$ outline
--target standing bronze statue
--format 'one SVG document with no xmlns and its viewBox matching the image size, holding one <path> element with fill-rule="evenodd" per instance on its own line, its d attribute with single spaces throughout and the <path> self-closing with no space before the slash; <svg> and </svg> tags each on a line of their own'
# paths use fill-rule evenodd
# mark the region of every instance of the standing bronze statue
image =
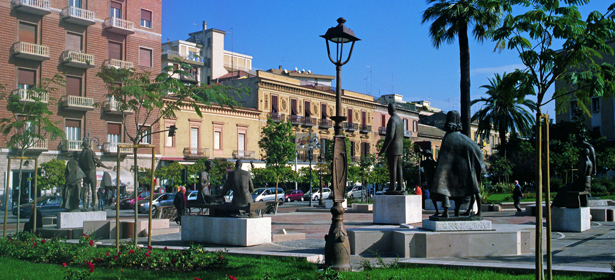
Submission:
<svg viewBox="0 0 615 280">
<path fill-rule="evenodd" d="M 481 200 L 479 187 L 485 168 L 482 152 L 477 144 L 468 137 L 461 133 L 462 127 L 458 111 L 449 111 L 447 115 L 445 126 L 446 133 L 443 139 L 440 151 L 438 155 L 437 166 L 433 178 L 433 186 L 430 191 L 443 196 L 443 212 L 441 217 L 449 218 L 448 210 L 451 197 L 455 202 L 455 216 L 459 216 L 459 210 L 463 199 L 469 196 L 473 198 L 478 205 L 478 210 L 477 215 L 480 215 L 480 206 Z M 471 202 L 468 209 L 470 212 L 473 207 L 473 202 Z"/>
<path fill-rule="evenodd" d="M 388 112 L 391 117 L 387 123 L 386 132 L 386 136 L 379 155 L 385 154 L 386 156 L 389 170 L 390 184 L 387 194 L 402 194 L 405 189 L 403 179 L 402 157 L 403 155 L 403 138 L 404 130 L 403 121 L 396 112 L 394 103 L 388 103 Z"/>
<path fill-rule="evenodd" d="M 84 172 L 80 169 L 78 160 L 79 156 L 79 152 L 74 152 L 68 156 L 71 158 L 68 160 L 65 172 L 65 178 L 66 182 L 62 194 L 62 203 L 61 207 L 69 210 L 70 211 L 77 211 L 79 208 L 79 197 L 80 189 L 79 187 L 81 180 L 85 178 Z"/>
<path fill-rule="evenodd" d="M 569 192 L 578 192 L 585 195 L 586 197 L 590 195 L 592 176 L 595 176 L 597 172 L 596 164 L 595 151 L 592 145 L 586 140 L 581 142 L 582 149 L 581 150 L 581 155 L 579 158 L 577 166 L 577 179 L 570 184 L 560 187 L 557 194 L 553 200 L 552 206 L 563 207 L 572 207 L 567 205 L 567 197 Z M 587 205 L 580 205 L 583 207 Z"/>
<path fill-rule="evenodd" d="M 197 203 L 200 204 L 207 203 L 206 198 L 210 197 L 211 195 L 210 178 L 210 174 L 209 174 L 213 166 L 213 162 L 211 160 L 207 160 L 205 163 L 205 170 L 201 172 L 200 177 L 200 187 L 199 191 L 197 195 Z"/>
<path fill-rule="evenodd" d="M 223 197 L 229 190 L 233 190 L 233 197 L 231 203 L 232 206 L 238 207 L 242 207 L 246 206 L 250 203 L 253 203 L 252 195 L 251 194 L 254 190 L 254 189 L 250 173 L 241 169 L 242 163 L 243 163 L 241 159 L 238 159 L 236 163 L 236 167 L 234 171 L 229 172 L 224 187 L 218 197 Z"/>
<path fill-rule="evenodd" d="M 82 144 L 82 150 L 79 156 L 79 166 L 85 174 L 84 182 L 84 188 L 82 194 L 83 206 L 83 210 L 87 211 L 91 201 L 91 206 L 93 211 L 96 211 L 97 207 L 97 200 L 93 197 L 96 193 L 97 182 L 96 177 L 96 167 L 103 167 L 109 169 L 106 165 L 104 165 L 96 155 L 94 151 L 90 147 L 90 141 L 86 139 Z"/>
</svg>

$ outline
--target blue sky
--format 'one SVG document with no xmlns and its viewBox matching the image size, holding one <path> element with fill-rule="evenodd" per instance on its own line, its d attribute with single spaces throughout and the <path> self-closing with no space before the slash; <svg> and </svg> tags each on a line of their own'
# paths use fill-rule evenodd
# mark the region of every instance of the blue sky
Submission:
<svg viewBox="0 0 615 280">
<path fill-rule="evenodd" d="M 429 23 L 421 24 L 421 14 L 428 6 L 424 0 L 392 1 L 365 1 L 361 0 L 343 1 L 287 1 L 187 0 L 181 1 L 163 0 L 162 42 L 188 39 L 188 33 L 201 30 L 202 21 L 207 21 L 208 27 L 226 31 L 225 49 L 253 56 L 253 68 L 266 70 L 280 66 L 286 69 L 310 70 L 317 74 L 335 75 L 335 66 L 328 60 L 324 38 L 318 37 L 337 24 L 336 19 L 343 16 L 347 21 L 346 26 L 352 29 L 360 40 L 356 43 L 350 62 L 342 68 L 342 88 L 378 96 L 393 93 L 403 95 L 405 101 L 427 100 L 432 102 L 432 106 L 446 110 L 459 109 L 459 56 L 458 41 L 443 45 L 438 49 L 434 48 L 428 34 Z M 471 99 L 482 97 L 485 91 L 479 86 L 488 84 L 494 73 L 510 72 L 523 67 L 515 51 L 494 52 L 494 42 L 486 41 L 481 44 L 470 39 L 471 79 Z M 604 12 L 611 2 L 603 0 L 594 0 L 591 4 L 580 7 L 583 18 L 592 10 Z M 554 104 L 550 103 L 542 110 L 554 117 Z M 473 112 L 480 108 L 474 105 Z"/>
</svg>

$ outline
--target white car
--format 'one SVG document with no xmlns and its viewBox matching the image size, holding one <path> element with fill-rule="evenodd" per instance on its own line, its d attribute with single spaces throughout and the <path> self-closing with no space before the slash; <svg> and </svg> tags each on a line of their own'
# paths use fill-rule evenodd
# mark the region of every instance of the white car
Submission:
<svg viewBox="0 0 615 280">
<path fill-rule="evenodd" d="M 315 201 L 320 199 L 320 192 L 319 188 L 313 188 L 312 191 L 311 198 L 314 202 Z M 323 188 L 323 199 L 328 199 L 331 192 L 330 188 Z"/>
<path fill-rule="evenodd" d="M 259 188 L 254 191 L 253 190 L 252 197 L 254 202 L 265 201 L 275 201 L 275 187 L 271 188 Z M 283 202 L 284 200 L 285 194 L 282 188 L 278 188 L 278 192 L 277 197 L 279 202 Z"/>
<path fill-rule="evenodd" d="M 363 190 L 363 186 L 350 186 L 352 187 L 347 187 L 345 196 L 347 197 L 345 198 L 360 198 L 362 195 Z"/>
</svg>

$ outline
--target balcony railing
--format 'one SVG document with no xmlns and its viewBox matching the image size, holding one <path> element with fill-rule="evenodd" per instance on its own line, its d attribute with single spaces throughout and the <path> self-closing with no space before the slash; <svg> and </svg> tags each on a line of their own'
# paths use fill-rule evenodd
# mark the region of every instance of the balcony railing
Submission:
<svg viewBox="0 0 615 280">
<path fill-rule="evenodd" d="M 82 149 L 82 145 L 83 141 L 81 140 L 62 140 L 60 150 L 65 152 L 76 151 L 81 151 Z"/>
<path fill-rule="evenodd" d="M 95 23 L 95 12 L 71 6 L 63 7 L 61 14 L 60 12 L 60 17 L 66 21 L 72 23 L 86 26 L 91 25 Z"/>
<path fill-rule="evenodd" d="M 294 125 L 301 125 L 303 122 L 302 117 L 297 115 L 291 115 L 290 118 L 291 123 Z"/>
<path fill-rule="evenodd" d="M 64 65 L 80 68 L 91 68 L 95 67 L 94 55 L 72 51 L 64 51 L 61 55 L 61 60 Z"/>
<path fill-rule="evenodd" d="M 183 153 L 184 157 L 189 158 L 198 158 L 209 157 L 210 151 L 210 149 L 206 148 L 194 148 L 186 147 L 188 148 L 184 148 Z"/>
<path fill-rule="evenodd" d="M 172 56 L 176 56 L 182 59 L 185 59 L 186 62 L 198 62 L 200 66 L 204 63 L 205 59 L 205 58 L 195 55 L 190 54 L 188 55 L 181 55 L 178 51 L 172 50 L 163 50 L 161 54 L 162 55 Z"/>
<path fill-rule="evenodd" d="M 404 137 L 412 137 L 412 131 L 410 130 L 404 130 Z"/>
<path fill-rule="evenodd" d="M 332 125 L 332 120 L 326 119 L 320 119 L 319 122 L 319 127 L 322 128 L 330 128 L 334 125 Z"/>
<path fill-rule="evenodd" d="M 197 83 L 198 81 L 195 75 L 189 74 L 186 75 L 182 74 L 180 76 L 180 80 L 192 83 Z"/>
<path fill-rule="evenodd" d="M 349 131 L 357 131 L 358 129 L 358 123 L 348 122 L 344 122 L 343 125 L 344 130 Z"/>
<path fill-rule="evenodd" d="M 234 150 L 232 154 L 233 158 L 236 159 L 255 159 L 255 152 L 253 151 L 246 151 Z"/>
<path fill-rule="evenodd" d="M 42 61 L 50 59 L 49 48 L 48 46 L 41 45 L 24 42 L 16 42 L 12 45 L 11 52 L 15 57 L 33 60 Z"/>
<path fill-rule="evenodd" d="M 318 125 L 318 120 L 315 118 L 308 117 L 304 117 L 303 124 L 305 126 L 314 126 Z"/>
<path fill-rule="evenodd" d="M 134 32 L 134 26 L 133 22 L 118 18 L 112 17 L 105 19 L 103 23 L 103 28 L 111 32 L 120 34 L 124 35 L 133 34 Z"/>
<path fill-rule="evenodd" d="M 131 145 L 131 143 L 120 143 L 108 142 L 104 142 L 102 146 L 102 147 L 101 151 L 107 153 L 117 153 L 118 151 L 118 145 Z M 119 150 L 120 154 L 130 154 L 133 152 L 133 148 L 120 148 Z"/>
<path fill-rule="evenodd" d="M 386 135 L 386 127 L 379 127 L 378 132 L 380 133 L 378 134 L 385 135 Z"/>
<path fill-rule="evenodd" d="M 120 111 L 120 103 L 114 100 L 111 100 L 103 102 L 103 110 L 105 113 L 112 114 L 133 114 L 134 112 L 130 109 L 126 109 L 122 111 Z"/>
<path fill-rule="evenodd" d="M 35 138 L 31 140 L 29 145 L 26 146 L 28 146 L 28 150 L 32 151 L 36 150 L 37 151 L 44 151 L 48 150 L 48 140 L 46 139 L 39 139 Z M 23 149 L 23 145 L 22 147 L 20 144 L 16 146 L 19 149 Z"/>
<path fill-rule="evenodd" d="M 38 101 L 44 103 L 48 103 L 49 99 L 49 94 L 47 93 L 41 93 L 30 90 L 22 89 L 16 89 L 12 91 L 12 95 L 16 95 L 19 97 L 19 101 L 22 102 L 36 102 Z"/>
<path fill-rule="evenodd" d="M 60 102 L 63 108 L 81 111 L 89 111 L 94 109 L 94 100 L 95 99 L 86 97 L 69 95 L 64 95 L 66 96 L 62 96 Z"/>
<path fill-rule="evenodd" d="M 274 114 L 273 112 L 268 114 L 268 118 L 272 119 L 275 122 L 285 121 L 285 114 L 275 113 Z"/>
<path fill-rule="evenodd" d="M 28 13 L 39 15 L 45 15 L 51 13 L 50 4 L 50 0 L 12 0 L 11 2 L 14 8 L 17 10 Z"/>
<path fill-rule="evenodd" d="M 108 67 L 123 68 L 125 69 L 134 68 L 134 64 L 133 62 L 125 61 L 117 59 L 108 59 L 103 62 L 103 66 Z"/>
<path fill-rule="evenodd" d="M 372 126 L 370 125 L 365 124 L 361 124 L 360 127 L 360 132 L 363 133 L 370 133 L 372 129 Z"/>
</svg>

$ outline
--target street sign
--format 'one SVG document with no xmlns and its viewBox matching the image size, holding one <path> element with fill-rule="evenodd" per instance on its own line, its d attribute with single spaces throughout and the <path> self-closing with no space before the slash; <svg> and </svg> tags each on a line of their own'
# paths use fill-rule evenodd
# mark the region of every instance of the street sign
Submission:
<svg viewBox="0 0 615 280">
<path fill-rule="evenodd" d="M 296 133 L 295 141 L 296 145 L 296 150 L 299 151 L 305 151 L 309 150 L 310 143 L 313 147 L 313 149 L 316 149 L 316 146 L 319 142 L 319 135 L 316 133 Z M 302 149 L 301 146 L 303 143 L 304 147 Z"/>
<path fill-rule="evenodd" d="M 226 172 L 228 173 L 232 171 L 232 167 L 231 166 L 227 166 L 226 168 Z"/>
</svg>

